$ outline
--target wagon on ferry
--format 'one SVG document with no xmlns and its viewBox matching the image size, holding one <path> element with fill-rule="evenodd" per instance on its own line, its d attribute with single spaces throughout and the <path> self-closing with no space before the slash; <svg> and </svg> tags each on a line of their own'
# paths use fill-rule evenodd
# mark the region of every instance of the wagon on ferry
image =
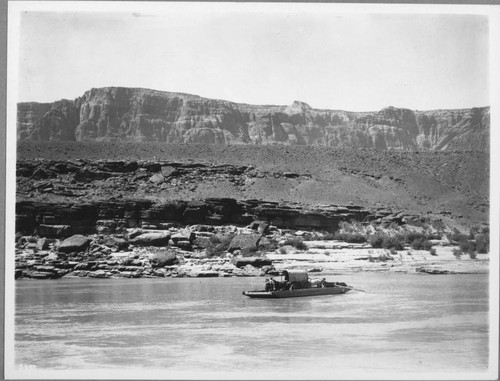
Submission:
<svg viewBox="0 0 500 381">
<path fill-rule="evenodd" d="M 243 295 L 252 298 L 284 298 L 295 297 L 316 296 L 325 295 L 344 294 L 354 289 L 342 282 L 328 282 L 324 279 L 310 279 L 308 273 L 303 270 L 284 270 L 281 275 L 282 280 L 278 281 L 272 278 L 266 279 L 266 286 L 265 290 L 253 291 L 243 291 Z"/>
</svg>

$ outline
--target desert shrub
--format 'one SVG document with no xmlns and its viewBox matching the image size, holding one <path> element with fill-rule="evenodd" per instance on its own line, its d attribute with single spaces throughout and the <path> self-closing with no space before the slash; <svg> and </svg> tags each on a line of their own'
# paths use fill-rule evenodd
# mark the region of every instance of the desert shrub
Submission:
<svg viewBox="0 0 500 381">
<path fill-rule="evenodd" d="M 219 244 L 221 241 L 221 237 L 217 235 L 213 235 L 209 237 L 209 239 L 210 243 L 215 244 Z"/>
<path fill-rule="evenodd" d="M 366 242 L 367 238 L 363 235 L 358 233 L 338 233 L 333 236 L 334 238 L 332 239 L 351 243 L 362 243 Z"/>
<path fill-rule="evenodd" d="M 479 234 L 475 236 L 476 244 L 476 248 L 477 252 L 481 254 L 485 254 L 489 252 L 489 234 Z"/>
<path fill-rule="evenodd" d="M 405 237 L 401 235 L 390 236 L 382 234 L 375 234 L 370 237 L 369 242 L 372 247 L 377 248 L 381 248 L 397 250 L 404 250 Z"/>
<path fill-rule="evenodd" d="M 452 250 L 453 254 L 456 258 L 457 259 L 461 259 L 461 255 L 463 254 L 461 250 L 456 248 Z"/>
<path fill-rule="evenodd" d="M 266 252 L 271 252 L 276 250 L 279 246 L 277 241 L 272 239 L 268 239 L 264 237 L 260 242 L 259 245 L 259 250 Z"/>
<path fill-rule="evenodd" d="M 428 234 L 416 232 L 409 232 L 405 234 L 405 239 L 407 244 L 411 245 L 412 243 L 416 241 L 421 242 L 428 241 L 432 239 L 441 239 L 442 237 L 440 234 L 436 233 L 428 233 Z"/>
<path fill-rule="evenodd" d="M 390 237 L 388 237 L 384 238 L 383 244 L 383 248 L 388 249 L 399 250 L 403 250 L 405 241 L 404 236 L 398 235 Z"/>
<path fill-rule="evenodd" d="M 450 240 L 458 242 L 464 242 L 468 240 L 469 238 L 467 235 L 459 232 L 455 232 L 448 236 L 448 237 Z"/>
<path fill-rule="evenodd" d="M 294 238 L 287 239 L 284 244 L 287 245 L 289 245 L 298 249 L 299 250 L 307 250 L 308 248 L 307 243 L 306 245 L 302 239 L 298 237 L 294 237 Z"/>
<path fill-rule="evenodd" d="M 427 235 L 427 239 L 430 240 L 438 240 L 442 239 L 442 234 L 440 233 L 428 233 Z"/>
<path fill-rule="evenodd" d="M 373 256 L 370 254 L 368 258 L 369 261 L 372 262 L 383 262 L 395 259 L 388 253 L 382 253 L 377 256 Z"/>
<path fill-rule="evenodd" d="M 383 236 L 379 234 L 375 234 L 375 235 L 370 236 L 369 241 L 370 245 L 374 248 L 382 248 L 383 246 L 384 238 Z"/>
<path fill-rule="evenodd" d="M 219 256 L 227 252 L 228 247 L 235 236 L 234 232 L 226 235 L 221 236 L 217 235 L 211 236 L 209 239 L 209 244 L 206 249 L 206 253 L 207 257 Z"/>
<path fill-rule="evenodd" d="M 412 244 L 415 241 L 419 240 L 423 240 L 427 238 L 425 234 L 417 232 L 407 232 L 405 235 L 405 239 L 408 244 Z"/>
<path fill-rule="evenodd" d="M 470 232 L 469 235 L 470 239 L 474 239 L 477 235 L 484 234 L 489 235 L 489 227 L 487 226 L 472 226 L 474 227 L 470 228 Z"/>
<path fill-rule="evenodd" d="M 429 251 L 431 255 L 436 256 L 437 256 L 436 250 L 435 248 L 431 248 Z"/>
<path fill-rule="evenodd" d="M 476 246 L 474 242 L 469 241 L 465 241 L 460 243 L 459 247 L 462 252 L 470 255 L 471 253 L 475 253 L 476 250 Z"/>
<path fill-rule="evenodd" d="M 475 252 L 470 252 L 468 253 L 470 258 L 472 259 L 476 259 L 477 255 L 477 253 Z"/>
<path fill-rule="evenodd" d="M 281 247 L 279 250 L 279 253 L 282 254 L 287 254 L 287 251 L 285 247 Z"/>
<path fill-rule="evenodd" d="M 348 233 L 352 233 L 353 231 L 353 227 L 351 223 L 345 222 L 341 222 L 340 225 L 341 229 L 346 232 Z"/>
<path fill-rule="evenodd" d="M 329 232 L 325 234 L 324 234 L 322 238 L 322 240 L 333 240 L 337 239 L 334 237 L 337 236 L 333 233 Z"/>
<path fill-rule="evenodd" d="M 429 250 L 432 248 L 432 244 L 424 237 L 423 237 L 415 239 L 411 243 L 411 248 L 415 250 Z"/>
</svg>

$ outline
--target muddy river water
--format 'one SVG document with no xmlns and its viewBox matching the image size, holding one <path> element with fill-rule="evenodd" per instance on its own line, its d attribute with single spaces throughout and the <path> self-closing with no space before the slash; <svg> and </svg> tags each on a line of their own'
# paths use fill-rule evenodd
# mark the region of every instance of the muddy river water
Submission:
<svg viewBox="0 0 500 381">
<path fill-rule="evenodd" d="M 67 375 L 86 374 L 77 372 L 93 371 L 104 377 L 128 377 L 139 378 L 154 375 L 164 378 L 282 378 L 332 379 L 367 376 L 384 378 L 386 374 L 404 372 L 416 377 L 423 372 L 448 372 L 454 374 L 484 371 L 488 366 L 488 274 L 452 275 L 418 275 L 391 273 L 356 273 L 327 279 L 343 281 L 366 292 L 353 291 L 343 295 L 267 300 L 250 299 L 243 296 L 242 291 L 262 288 L 264 278 L 162 279 L 63 279 L 52 281 L 17 281 L 15 316 L 15 369 L 33 371 L 41 376 L 44 372 L 65 371 Z"/>
</svg>

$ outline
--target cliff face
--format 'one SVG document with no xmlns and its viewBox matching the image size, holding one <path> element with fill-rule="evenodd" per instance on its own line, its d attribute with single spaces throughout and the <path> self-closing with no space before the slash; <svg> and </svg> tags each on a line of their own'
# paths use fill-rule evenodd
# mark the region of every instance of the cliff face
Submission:
<svg viewBox="0 0 500 381">
<path fill-rule="evenodd" d="M 433 150 L 474 150 L 487 151 L 489 147 L 489 107 L 453 110 L 415 111 L 390 107 L 377 112 L 353 112 L 314 109 L 305 103 L 296 101 L 291 106 L 257 106 L 203 98 L 193 95 L 132 88 L 101 88 L 88 91 L 81 97 L 73 101 L 63 100 L 51 104 L 23 103 L 18 104 L 17 136 L 19 141 L 68 141 L 151 141 L 171 143 L 316 145 L 334 147 L 357 147 L 404 150 L 426 149 Z"/>
</svg>

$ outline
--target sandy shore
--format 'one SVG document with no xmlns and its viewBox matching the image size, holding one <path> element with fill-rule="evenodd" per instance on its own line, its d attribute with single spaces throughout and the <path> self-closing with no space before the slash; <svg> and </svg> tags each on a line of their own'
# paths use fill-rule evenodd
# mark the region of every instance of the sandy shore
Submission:
<svg viewBox="0 0 500 381">
<path fill-rule="evenodd" d="M 266 256 L 272 260 L 274 265 L 277 269 L 294 268 L 303 268 L 309 270 L 317 269 L 325 273 L 344 273 L 366 271 L 386 271 L 410 273 L 414 272 L 435 273 L 487 273 L 489 269 L 489 254 L 477 254 L 476 259 L 472 259 L 467 255 L 462 255 L 459 260 L 452 252 L 458 246 L 434 246 L 436 255 L 431 255 L 430 251 L 408 249 L 392 254 L 386 249 L 374 249 L 370 245 L 360 244 L 348 244 L 336 241 L 310 241 L 306 243 L 310 249 L 306 251 L 294 251 L 286 254 L 276 253 L 270 253 Z"/>
<path fill-rule="evenodd" d="M 290 246 L 282 246 L 287 252 L 283 255 L 281 248 L 265 255 L 272 263 L 277 272 L 287 269 L 301 269 L 314 273 L 328 275 L 345 274 L 357 272 L 389 272 L 435 274 L 487 274 L 489 270 L 489 254 L 478 254 L 474 260 L 464 253 L 459 259 L 452 252 L 458 246 L 434 246 L 436 255 L 431 255 L 429 251 L 407 249 L 391 254 L 387 249 L 375 249 L 367 244 L 350 244 L 338 241 L 307 241 L 308 249 L 304 251 L 298 250 Z M 204 276 L 217 273 L 221 276 L 262 276 L 266 275 L 263 270 L 249 265 L 239 269 L 233 265 L 234 258 L 231 254 L 218 258 L 200 258 L 192 257 L 192 253 L 185 253 L 182 264 L 170 268 L 180 275 L 191 277 Z M 127 256 L 132 254 L 120 253 Z"/>
</svg>

